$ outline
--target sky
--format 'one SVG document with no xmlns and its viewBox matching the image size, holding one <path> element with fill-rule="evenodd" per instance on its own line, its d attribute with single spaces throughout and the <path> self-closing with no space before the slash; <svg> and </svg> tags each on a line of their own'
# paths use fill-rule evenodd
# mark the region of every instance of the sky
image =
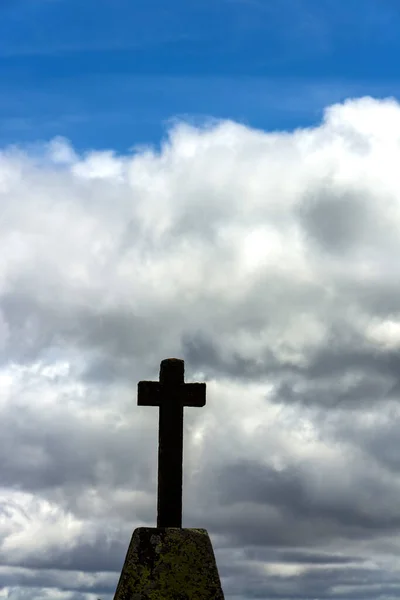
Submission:
<svg viewBox="0 0 400 600">
<path fill-rule="evenodd" d="M 183 526 L 206 528 L 211 538 L 226 600 L 395 600 L 400 598 L 400 408 L 400 117 L 398 61 L 400 46 L 400 6 L 397 0 L 171 0 L 0 0 L 0 600 L 112 600 L 133 529 L 156 525 L 158 409 L 137 406 L 137 381 L 158 379 L 160 360 L 174 356 L 185 360 L 186 381 L 207 382 L 207 406 L 185 409 Z"/>
</svg>

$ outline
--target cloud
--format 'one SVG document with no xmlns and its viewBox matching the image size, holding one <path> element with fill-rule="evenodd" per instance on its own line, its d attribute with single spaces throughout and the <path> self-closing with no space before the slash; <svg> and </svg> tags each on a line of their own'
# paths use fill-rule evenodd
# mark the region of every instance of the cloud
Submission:
<svg viewBox="0 0 400 600">
<path fill-rule="evenodd" d="M 206 526 L 212 535 L 226 598 L 394 598 L 398 596 L 399 464 L 397 448 L 400 350 L 399 255 L 400 208 L 398 179 L 400 107 L 396 101 L 361 98 L 326 108 L 323 122 L 314 128 L 268 133 L 226 121 L 199 127 L 175 123 L 160 150 L 141 147 L 122 157 L 111 150 L 79 154 L 67 140 L 57 139 L 42 146 L 2 148 L 0 163 L 0 582 L 8 598 L 112 599 L 133 527 L 156 524 L 157 409 L 136 406 L 137 381 L 157 378 L 160 360 L 173 355 L 186 360 L 186 380 L 207 381 L 207 407 L 185 410 L 184 526 Z"/>
</svg>

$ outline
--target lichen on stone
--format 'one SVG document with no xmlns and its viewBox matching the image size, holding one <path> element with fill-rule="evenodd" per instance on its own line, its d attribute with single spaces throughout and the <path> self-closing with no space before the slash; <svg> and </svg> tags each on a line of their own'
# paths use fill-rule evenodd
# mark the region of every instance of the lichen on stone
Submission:
<svg viewBox="0 0 400 600">
<path fill-rule="evenodd" d="M 139 528 L 134 532 L 114 599 L 115 600 L 223 600 L 223 595 L 216 563 L 210 539 L 206 530 L 202 529 L 156 528 Z"/>
</svg>

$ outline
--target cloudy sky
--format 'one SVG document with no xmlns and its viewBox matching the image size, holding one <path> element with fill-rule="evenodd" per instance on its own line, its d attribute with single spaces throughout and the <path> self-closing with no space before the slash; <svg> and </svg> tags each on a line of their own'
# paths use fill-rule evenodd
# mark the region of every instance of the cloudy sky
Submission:
<svg viewBox="0 0 400 600">
<path fill-rule="evenodd" d="M 0 18 L 0 600 L 112 600 L 133 528 L 156 524 L 158 410 L 137 405 L 137 381 L 158 378 L 160 360 L 173 356 L 185 359 L 187 381 L 207 381 L 207 406 L 185 409 L 183 527 L 205 527 L 211 535 L 226 600 L 391 600 L 400 599 L 400 261 L 400 82 L 395 55 L 399 49 L 400 7 L 397 1 L 225 0 L 182 2 L 99 0 L 1 0 Z"/>
</svg>

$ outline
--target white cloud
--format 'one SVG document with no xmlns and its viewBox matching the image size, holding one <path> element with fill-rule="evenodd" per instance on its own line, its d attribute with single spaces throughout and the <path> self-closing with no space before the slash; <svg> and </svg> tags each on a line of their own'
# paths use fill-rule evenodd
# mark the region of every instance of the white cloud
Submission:
<svg viewBox="0 0 400 600">
<path fill-rule="evenodd" d="M 343 577 L 353 577 L 355 597 L 365 598 L 363 580 L 377 581 L 371 555 L 383 574 L 400 586 L 392 558 L 398 553 L 400 463 L 397 450 L 398 394 L 400 204 L 398 165 L 400 157 L 400 106 L 394 101 L 364 98 L 329 107 L 319 127 L 271 134 L 226 121 L 201 129 L 178 123 L 159 152 L 147 148 L 122 157 L 111 151 L 78 154 L 67 140 L 57 139 L 42 147 L 4 149 L 0 156 L 0 433 L 2 560 L 1 582 L 14 598 L 45 598 L 49 588 L 59 589 L 60 598 L 111 598 L 133 526 L 154 524 L 156 507 L 157 409 L 136 407 L 136 382 L 157 377 L 161 359 L 175 355 L 186 359 L 187 379 L 206 380 L 209 392 L 205 409 L 186 409 L 184 526 L 206 526 L 213 536 L 227 598 L 235 590 L 241 597 L 287 595 L 296 588 L 301 597 L 340 597 Z M 262 552 L 262 558 L 232 561 L 237 550 Z M 66 577 L 65 570 L 83 574 Z"/>
</svg>

